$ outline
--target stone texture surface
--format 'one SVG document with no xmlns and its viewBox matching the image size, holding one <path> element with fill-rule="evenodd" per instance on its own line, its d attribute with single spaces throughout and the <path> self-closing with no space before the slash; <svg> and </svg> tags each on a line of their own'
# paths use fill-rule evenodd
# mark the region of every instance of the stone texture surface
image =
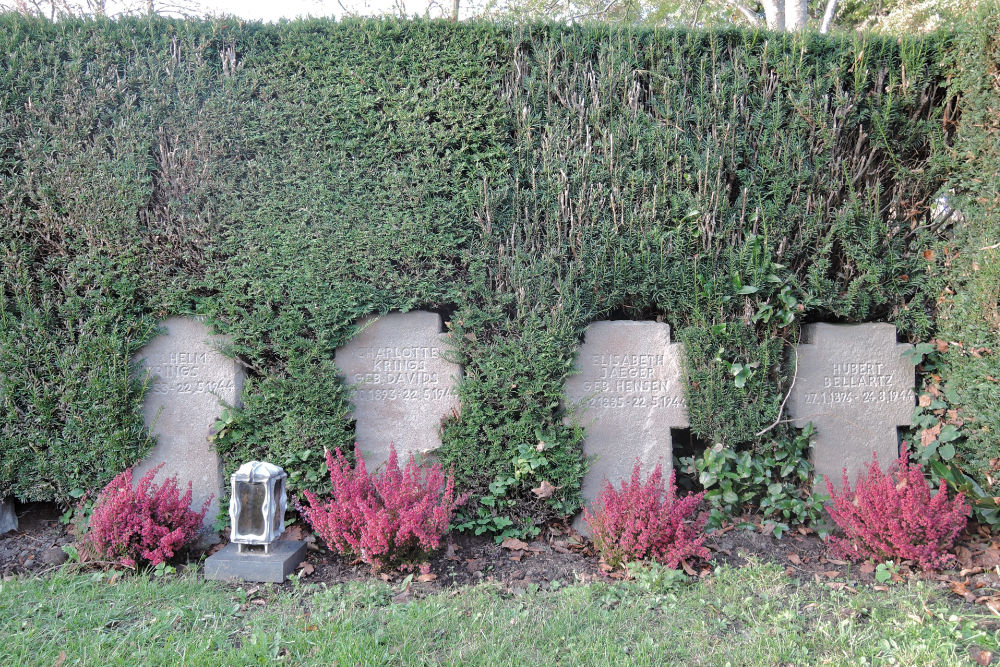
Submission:
<svg viewBox="0 0 1000 667">
<path fill-rule="evenodd" d="M 817 487 L 826 491 L 819 475 L 826 475 L 839 488 L 844 467 L 852 485 L 860 472 L 865 471 L 875 452 L 883 469 L 899 456 L 897 426 L 910 425 L 915 403 L 915 366 L 903 355 L 912 345 L 897 343 L 895 326 L 890 324 L 859 324 L 855 325 L 813 324 L 804 328 L 807 343 L 797 346 L 798 360 L 795 385 L 788 400 L 788 412 L 797 427 L 804 427 L 810 420 L 816 428 L 814 456 Z"/>
<path fill-rule="evenodd" d="M 157 481 L 176 473 L 182 492 L 189 480 L 192 484 L 193 492 L 192 508 L 199 511 L 206 498 L 215 494 L 204 522 L 206 527 L 214 524 L 224 484 L 220 459 L 209 438 L 212 426 L 223 408 L 220 401 L 234 406 L 238 403 L 245 377 L 243 368 L 217 350 L 226 340 L 221 336 L 213 336 L 204 324 L 192 318 L 174 317 L 163 321 L 164 332 L 141 350 L 137 358 L 143 373 L 148 373 L 151 382 L 144 404 L 144 423 L 157 438 L 157 443 L 151 452 L 136 468 L 135 479 L 156 465 L 164 463 L 157 476 Z"/>
<path fill-rule="evenodd" d="M 231 543 L 205 560 L 204 576 L 206 580 L 264 582 L 282 583 L 306 557 L 306 542 L 288 540 L 274 542 L 269 547 L 269 553 L 265 554 L 261 551 L 239 553 L 237 544 Z"/>
<path fill-rule="evenodd" d="M 9 500 L 0 500 L 0 535 L 13 531 L 18 529 L 18 520 L 13 501 Z"/>
<path fill-rule="evenodd" d="M 456 388 L 462 372 L 460 366 L 444 358 L 447 348 L 440 315 L 430 312 L 416 311 L 407 313 L 394 313 L 366 321 L 364 329 L 336 353 L 335 361 L 354 390 L 352 398 L 352 413 L 356 421 L 356 437 L 369 471 L 373 471 L 388 458 L 390 444 L 394 444 L 402 467 L 412 453 L 419 455 L 440 447 L 440 427 L 442 420 L 460 408 Z"/>
<path fill-rule="evenodd" d="M 647 475 L 659 461 L 666 477 L 672 466 L 671 428 L 688 427 L 688 419 L 682 384 L 681 345 L 670 343 L 670 326 L 663 323 L 627 321 L 601 321 L 590 324 L 576 359 L 576 374 L 569 377 L 566 387 L 566 395 L 571 408 L 576 408 L 575 418 L 586 428 L 584 450 L 587 457 L 597 455 L 583 483 L 583 497 L 587 504 L 597 497 L 605 479 L 617 484 L 630 476 L 637 458 Z"/>
</svg>

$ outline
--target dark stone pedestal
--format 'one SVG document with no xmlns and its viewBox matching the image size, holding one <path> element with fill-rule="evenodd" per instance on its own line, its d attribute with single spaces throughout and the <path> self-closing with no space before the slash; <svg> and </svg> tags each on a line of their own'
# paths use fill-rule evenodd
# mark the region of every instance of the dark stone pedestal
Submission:
<svg viewBox="0 0 1000 667">
<path fill-rule="evenodd" d="M 306 543 L 299 541 L 276 541 L 269 546 L 269 553 L 265 554 L 262 550 L 247 551 L 239 553 L 237 544 L 231 543 L 205 560 L 204 576 L 208 580 L 230 581 L 235 580 L 281 583 L 306 557 Z"/>
</svg>

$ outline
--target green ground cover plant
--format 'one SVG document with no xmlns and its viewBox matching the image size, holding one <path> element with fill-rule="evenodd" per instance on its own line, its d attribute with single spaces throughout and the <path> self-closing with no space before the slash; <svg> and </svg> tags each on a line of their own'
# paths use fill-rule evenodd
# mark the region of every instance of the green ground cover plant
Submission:
<svg viewBox="0 0 1000 667">
<path fill-rule="evenodd" d="M 456 522 L 471 530 L 523 536 L 579 507 L 582 432 L 563 403 L 563 387 L 585 327 L 595 319 L 660 319 L 684 345 L 692 440 L 757 455 L 776 449 L 763 430 L 776 421 L 790 379 L 786 356 L 804 321 L 892 321 L 908 340 L 927 340 L 959 321 L 979 322 L 962 339 L 984 348 L 990 335 L 990 251 L 943 266 L 955 239 L 987 248 L 992 209 L 939 223 L 933 198 L 956 172 L 971 202 L 990 194 L 949 155 L 993 149 L 978 128 L 995 92 L 974 77 L 994 62 L 994 43 L 982 36 L 831 37 L 732 30 L 669 30 L 541 25 L 519 27 L 422 21 L 297 21 L 280 25 L 145 18 L 47 21 L 6 14 L 0 25 L 0 496 L 64 502 L 101 487 L 152 447 L 141 420 L 142 384 L 131 376 L 130 361 L 166 314 L 200 314 L 233 340 L 229 350 L 249 368 L 242 407 L 225 412 L 215 442 L 229 467 L 254 457 L 286 466 L 293 491 L 323 487 L 323 448 L 350 450 L 354 429 L 333 352 L 355 332 L 359 318 L 392 310 L 433 309 L 445 315 L 455 358 L 464 366 L 461 414 L 444 424 L 440 459 L 472 497 Z M 957 458 L 990 494 L 989 459 L 999 433 L 988 417 L 992 361 L 954 356 L 947 363 L 957 403 L 970 418 Z M 945 324 L 937 310 L 944 279 L 956 293 Z M 958 314 L 966 305 L 985 315 L 974 321 Z"/>
<path fill-rule="evenodd" d="M 779 565 L 752 564 L 744 568 L 718 567 L 712 576 L 693 581 L 653 568 L 633 568 L 634 580 L 627 582 L 552 585 L 552 590 L 529 589 L 518 596 L 488 584 L 394 601 L 400 590 L 381 581 L 324 586 L 300 583 L 296 588 L 252 585 L 223 585 L 198 579 L 190 569 L 178 574 L 114 577 L 107 573 L 76 575 L 66 568 L 47 577 L 21 577 L 0 582 L 0 636 L 4 637 L 3 665 L 65 663 L 114 665 L 290 662 L 296 664 L 661 664 L 665 662 L 691 664 L 966 664 L 972 648 L 994 649 L 1000 642 L 996 621 L 921 581 L 901 584 L 882 592 L 861 586 L 856 593 L 787 578 Z"/>
<path fill-rule="evenodd" d="M 795 524 L 808 525 L 818 523 L 824 518 L 824 495 L 812 492 L 813 467 L 810 460 L 811 437 L 814 431 L 810 424 L 799 432 L 789 432 L 783 437 L 771 437 L 769 447 L 759 447 L 757 451 L 745 450 L 738 452 L 718 444 L 705 449 L 700 457 L 682 457 L 680 463 L 684 471 L 696 478 L 704 490 L 704 498 L 709 511 L 707 525 L 711 529 L 720 527 L 727 519 L 760 509 L 765 524 L 774 535 L 779 538 Z"/>
</svg>

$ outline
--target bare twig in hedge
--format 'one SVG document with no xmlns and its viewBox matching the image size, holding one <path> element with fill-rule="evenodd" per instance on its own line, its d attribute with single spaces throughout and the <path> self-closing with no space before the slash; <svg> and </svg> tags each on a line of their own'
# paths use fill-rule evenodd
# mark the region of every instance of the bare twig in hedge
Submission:
<svg viewBox="0 0 1000 667">
<path fill-rule="evenodd" d="M 755 437 L 759 437 L 774 428 L 779 424 L 782 423 L 781 417 L 786 404 L 794 387 L 797 377 L 797 371 L 798 357 L 797 350 L 793 346 L 793 351 L 795 358 L 795 363 L 793 369 L 793 374 L 791 383 L 787 392 L 779 408 L 779 412 L 775 421 L 770 425 L 755 434 Z"/>
</svg>

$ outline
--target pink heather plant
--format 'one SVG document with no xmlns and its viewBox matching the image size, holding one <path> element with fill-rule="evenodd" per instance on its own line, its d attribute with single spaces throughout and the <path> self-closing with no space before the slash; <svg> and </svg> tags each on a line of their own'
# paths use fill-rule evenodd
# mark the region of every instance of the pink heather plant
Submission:
<svg viewBox="0 0 1000 667">
<path fill-rule="evenodd" d="M 147 472 L 139 481 L 138 487 L 132 488 L 132 470 L 128 469 L 116 477 L 99 493 L 89 521 L 89 528 L 83 543 L 83 550 L 87 555 L 131 568 L 147 563 L 154 566 L 167 561 L 197 538 L 211 499 L 206 500 L 200 512 L 190 510 L 192 491 L 190 481 L 185 495 L 179 495 L 176 475 L 166 478 L 159 487 L 151 482 L 162 464 Z"/>
<path fill-rule="evenodd" d="M 400 471 L 395 450 L 393 446 L 384 470 L 376 476 L 368 475 L 360 449 L 355 445 L 356 468 L 352 469 L 340 451 L 336 449 L 336 457 L 327 450 L 326 459 L 334 492 L 325 504 L 313 493 L 305 491 L 309 506 L 299 508 L 307 521 L 333 551 L 358 556 L 377 572 L 395 569 L 408 570 L 427 561 L 431 553 L 440 546 L 441 539 L 448 529 L 455 509 L 466 500 L 466 496 L 455 497 L 453 476 L 444 476 L 439 463 L 427 468 L 418 467 L 412 454 L 404 470 Z"/>
<path fill-rule="evenodd" d="M 636 462 L 629 482 L 623 482 L 619 491 L 607 481 L 594 505 L 594 512 L 584 509 L 583 518 L 592 531 L 595 547 L 607 564 L 615 568 L 631 560 L 652 559 L 671 568 L 677 568 L 681 561 L 690 557 L 709 558 L 709 551 L 703 546 L 705 518 L 689 522 L 704 494 L 689 494 L 681 500 L 676 497 L 675 472 L 671 473 L 665 489 L 663 483 L 661 466 L 657 465 L 647 480 L 641 479 L 639 462 Z"/>
<path fill-rule="evenodd" d="M 845 470 L 842 476 L 842 489 L 838 492 L 827 478 L 826 485 L 833 502 L 828 510 L 834 522 L 844 532 L 845 538 L 831 537 L 829 541 L 835 553 L 854 560 L 873 558 L 879 561 L 890 559 L 914 560 L 924 570 L 943 568 L 955 558 L 951 551 L 958 535 L 964 528 L 971 510 L 961 493 L 949 501 L 945 481 L 941 479 L 939 489 L 933 497 L 920 465 L 909 463 L 908 453 L 904 452 L 898 460 L 893 474 L 883 473 L 875 456 L 866 473 L 859 475 L 856 489 L 852 491 Z"/>
</svg>

